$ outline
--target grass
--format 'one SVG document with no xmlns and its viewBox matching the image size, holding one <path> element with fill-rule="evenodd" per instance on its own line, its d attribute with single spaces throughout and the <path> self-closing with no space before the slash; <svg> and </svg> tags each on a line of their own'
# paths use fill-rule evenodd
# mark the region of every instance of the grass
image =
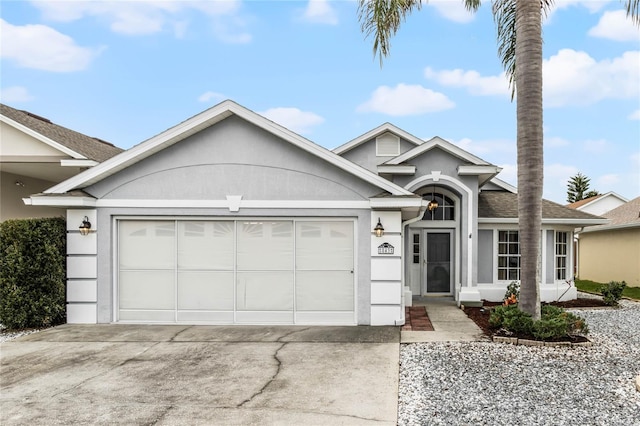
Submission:
<svg viewBox="0 0 640 426">
<path fill-rule="evenodd" d="M 578 290 L 590 293 L 596 294 L 600 294 L 600 287 L 604 284 L 592 281 L 575 279 L 575 285 Z M 627 286 L 624 290 L 622 294 L 623 297 L 626 297 L 631 299 L 640 300 L 640 287 L 631 287 Z"/>
</svg>

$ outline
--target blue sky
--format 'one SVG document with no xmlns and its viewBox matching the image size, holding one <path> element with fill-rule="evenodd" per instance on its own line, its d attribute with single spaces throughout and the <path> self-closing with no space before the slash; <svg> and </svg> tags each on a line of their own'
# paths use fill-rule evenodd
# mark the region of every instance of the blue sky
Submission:
<svg viewBox="0 0 640 426">
<path fill-rule="evenodd" d="M 504 169 L 499 177 L 516 185 L 515 103 L 510 102 L 509 89 L 496 53 L 496 33 L 488 1 L 474 16 L 463 9 L 461 0 L 433 1 L 409 18 L 392 41 L 392 50 L 382 67 L 372 53 L 372 41 L 361 34 L 355 1 L 9 1 L 3 0 L 0 8 L 1 39 L 0 100 L 6 104 L 44 116 L 56 123 L 111 142 L 126 149 L 228 98 L 332 149 L 388 121 L 421 138 L 439 136 Z M 640 196 L 640 31 L 626 19 L 621 1 L 556 0 L 556 7 L 544 22 L 545 198 L 564 204 L 567 179 L 579 171 L 591 178 L 591 189 L 615 192 L 630 199 Z"/>
</svg>

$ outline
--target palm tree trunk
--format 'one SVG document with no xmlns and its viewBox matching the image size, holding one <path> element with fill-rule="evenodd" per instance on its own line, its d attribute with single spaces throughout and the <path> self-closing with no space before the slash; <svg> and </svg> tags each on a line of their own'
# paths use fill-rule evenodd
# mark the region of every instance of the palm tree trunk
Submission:
<svg viewBox="0 0 640 426">
<path fill-rule="evenodd" d="M 540 316 L 539 276 L 538 263 L 540 251 L 542 211 L 543 173 L 543 119 L 542 96 L 542 56 L 541 5 L 540 0 L 516 0 L 516 79 L 517 101 L 517 148 L 519 236 L 521 256 L 521 288 L 519 305 L 522 310 L 529 313 L 537 320 Z"/>
</svg>

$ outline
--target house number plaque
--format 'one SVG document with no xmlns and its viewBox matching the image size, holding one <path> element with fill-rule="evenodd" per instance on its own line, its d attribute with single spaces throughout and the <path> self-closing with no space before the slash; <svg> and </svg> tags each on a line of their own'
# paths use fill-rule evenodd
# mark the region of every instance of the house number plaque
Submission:
<svg viewBox="0 0 640 426">
<path fill-rule="evenodd" d="M 386 242 L 378 246 L 378 254 L 394 254 L 394 246 Z"/>
</svg>

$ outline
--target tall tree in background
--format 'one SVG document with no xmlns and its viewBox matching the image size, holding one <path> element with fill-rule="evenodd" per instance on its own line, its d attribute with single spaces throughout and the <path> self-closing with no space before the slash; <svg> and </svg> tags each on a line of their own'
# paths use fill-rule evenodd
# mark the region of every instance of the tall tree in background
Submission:
<svg viewBox="0 0 640 426">
<path fill-rule="evenodd" d="M 542 13 L 551 7 L 553 0 L 494 0 L 493 13 L 497 28 L 498 53 L 511 85 L 513 95 L 517 95 L 517 153 L 519 234 L 521 261 L 521 278 L 520 309 L 529 313 L 536 319 L 540 318 L 539 277 L 543 179 L 543 116 L 542 91 Z M 410 13 L 421 8 L 422 0 L 359 0 L 359 18 L 362 30 L 366 36 L 373 36 L 373 51 L 380 56 L 380 61 L 390 54 L 390 40 Z M 640 0 L 625 0 L 627 11 L 636 24 L 640 23 L 638 11 Z M 475 11 L 481 6 L 481 0 L 462 0 L 468 10 Z"/>
<path fill-rule="evenodd" d="M 589 190 L 590 183 L 590 179 L 586 176 L 579 172 L 575 176 L 571 177 L 568 183 L 567 196 L 567 202 L 572 203 L 588 198 L 599 195 L 599 192 L 595 190 Z"/>
</svg>

